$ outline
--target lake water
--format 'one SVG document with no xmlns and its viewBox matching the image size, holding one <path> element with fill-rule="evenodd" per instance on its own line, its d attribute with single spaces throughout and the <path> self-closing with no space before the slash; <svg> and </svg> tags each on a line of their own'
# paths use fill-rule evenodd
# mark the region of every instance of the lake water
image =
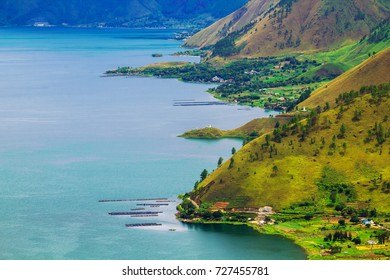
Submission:
<svg viewBox="0 0 390 280">
<path fill-rule="evenodd" d="M 193 99 L 200 102 L 214 99 L 205 92 L 209 85 L 183 83 L 178 81 L 152 78 L 101 77 L 105 70 L 122 66 L 138 66 L 160 61 L 199 61 L 194 57 L 176 57 L 168 55 L 180 49 L 180 42 L 170 40 L 173 30 L 67 29 L 1 28 L 0 36 L 0 259 L 280 259 L 305 259 L 305 253 L 290 241 L 278 236 L 261 235 L 246 226 L 214 225 L 185 225 L 175 220 L 175 201 L 155 209 L 145 205 L 147 211 L 163 211 L 158 217 L 131 218 L 127 216 L 110 216 L 107 212 L 124 211 L 141 207 L 135 202 L 97 203 L 101 199 L 166 198 L 177 201 L 177 195 L 190 190 L 204 168 L 210 171 L 215 168 L 219 157 L 228 158 L 232 147 L 240 148 L 242 141 L 234 140 L 207 141 L 182 139 L 176 136 L 187 130 L 210 125 L 224 129 L 236 127 L 252 119 L 270 114 L 259 109 L 241 110 L 234 106 L 173 107 L 174 99 Z M 126 228 L 124 224 L 156 222 L 163 226 L 134 229 Z M 163 58 L 152 58 L 152 53 L 163 53 Z"/>
</svg>

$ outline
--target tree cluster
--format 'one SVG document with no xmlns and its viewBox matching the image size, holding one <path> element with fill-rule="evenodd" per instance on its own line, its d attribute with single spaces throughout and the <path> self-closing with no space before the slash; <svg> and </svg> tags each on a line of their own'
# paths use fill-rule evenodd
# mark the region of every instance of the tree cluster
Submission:
<svg viewBox="0 0 390 280">
<path fill-rule="evenodd" d="M 336 231 L 332 234 L 333 233 L 329 233 L 326 237 L 325 235 L 324 241 L 327 242 L 335 242 L 337 241 L 344 242 L 348 240 L 352 240 L 352 235 L 350 232 L 344 231 Z"/>
</svg>

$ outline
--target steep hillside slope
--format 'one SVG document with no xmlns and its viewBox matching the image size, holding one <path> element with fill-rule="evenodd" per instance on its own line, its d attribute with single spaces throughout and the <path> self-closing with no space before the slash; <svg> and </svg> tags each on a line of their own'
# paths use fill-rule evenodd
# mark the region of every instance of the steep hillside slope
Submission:
<svg viewBox="0 0 390 280">
<path fill-rule="evenodd" d="M 390 160 L 390 83 L 378 86 L 364 87 L 356 92 L 350 92 L 340 95 L 338 105 L 329 109 L 322 109 L 323 99 L 319 97 L 319 108 L 310 112 L 305 119 L 294 118 L 289 124 L 275 129 L 272 133 L 259 137 L 246 145 L 219 168 L 206 178 L 191 194 L 192 199 L 200 203 L 227 202 L 225 208 L 272 206 L 276 209 L 284 209 L 299 204 L 313 205 L 317 211 L 324 211 L 338 203 L 346 204 L 352 207 L 369 207 L 386 212 L 390 211 L 389 201 L 390 197 L 390 168 L 388 164 Z M 379 59 L 374 57 L 359 68 L 360 73 L 370 72 L 372 76 L 390 73 L 390 63 L 385 63 L 380 67 L 371 66 Z M 354 83 L 358 86 L 364 86 L 367 80 L 353 80 L 355 69 L 348 73 L 345 79 L 339 81 L 337 86 L 346 89 L 348 85 Z"/>
<path fill-rule="evenodd" d="M 315 206 L 318 211 L 324 211 L 324 206 L 333 203 L 355 203 L 374 208 L 380 211 L 389 211 L 389 204 L 390 194 L 387 188 L 390 181 L 389 131 L 390 127 L 388 117 L 390 113 L 388 96 L 377 102 L 370 94 L 357 98 L 350 106 L 344 106 L 342 116 L 339 115 L 340 108 L 336 108 L 315 117 L 316 121 L 307 128 L 307 122 L 296 123 L 296 128 L 286 129 L 286 136 L 279 140 L 275 134 L 258 138 L 245 146 L 230 159 L 203 181 L 191 197 L 199 203 L 204 202 L 212 203 L 227 202 L 226 208 L 242 207 L 260 207 L 269 205 L 278 210 L 304 203 Z M 356 116 L 356 112 L 360 112 L 360 116 Z"/>
<path fill-rule="evenodd" d="M 207 28 L 203 30 L 196 34 L 186 42 L 185 46 L 192 47 L 204 47 L 213 45 L 233 32 L 240 30 L 252 22 L 256 21 L 259 17 L 267 11 L 274 5 L 280 1 L 278 0 L 263 0 L 259 1 L 253 0 L 231 14 L 216 22 Z"/>
<path fill-rule="evenodd" d="M 327 101 L 334 106 L 336 98 L 342 93 L 351 91 L 352 90 L 359 90 L 362 85 L 377 84 L 388 82 L 390 82 L 390 48 L 388 48 L 383 51 L 371 57 L 367 60 L 318 89 L 312 93 L 310 97 L 298 105 L 300 107 L 306 107 L 313 108 L 319 105 L 323 107 Z"/>
<path fill-rule="evenodd" d="M 328 49 L 338 47 L 345 43 L 359 39 L 366 35 L 383 20 L 388 19 L 390 15 L 389 6 L 384 0 L 348 0 L 344 1 L 324 0 L 284 0 L 280 1 L 268 0 L 252 0 L 244 7 L 195 35 L 187 42 L 187 46 L 210 46 L 224 38 L 231 38 L 239 50 L 239 56 L 246 57 L 276 55 L 286 53 Z"/>
</svg>

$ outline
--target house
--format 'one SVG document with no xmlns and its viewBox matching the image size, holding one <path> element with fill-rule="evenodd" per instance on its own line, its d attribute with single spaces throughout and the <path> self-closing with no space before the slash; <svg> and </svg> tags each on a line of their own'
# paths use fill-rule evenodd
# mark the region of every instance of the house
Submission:
<svg viewBox="0 0 390 280">
<path fill-rule="evenodd" d="M 220 78 L 221 77 L 215 76 L 212 78 L 212 82 L 220 82 L 224 80 Z"/>
<path fill-rule="evenodd" d="M 363 225 L 371 225 L 369 226 L 374 225 L 374 221 L 373 220 L 363 219 L 362 222 Z"/>
<path fill-rule="evenodd" d="M 367 244 L 372 245 L 376 245 L 377 243 L 377 242 L 372 240 L 368 240 L 367 243 Z"/>
<path fill-rule="evenodd" d="M 245 71 L 244 74 L 254 75 L 258 74 L 258 72 L 254 70 L 250 70 L 252 71 Z"/>
</svg>

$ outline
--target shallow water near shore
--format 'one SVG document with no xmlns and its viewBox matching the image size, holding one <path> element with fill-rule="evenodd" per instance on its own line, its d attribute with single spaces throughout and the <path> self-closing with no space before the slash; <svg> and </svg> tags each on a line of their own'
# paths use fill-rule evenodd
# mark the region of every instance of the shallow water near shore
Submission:
<svg viewBox="0 0 390 280">
<path fill-rule="evenodd" d="M 214 170 L 219 157 L 228 158 L 232 147 L 241 148 L 241 141 L 232 139 L 215 141 L 182 139 L 176 136 L 188 130 L 210 125 L 224 129 L 234 128 L 254 118 L 275 114 L 259 109 L 241 110 L 236 106 L 202 106 L 188 107 L 172 106 L 176 100 L 214 101 L 206 91 L 210 85 L 195 84 L 163 79 L 132 77 L 101 77 L 105 70 L 122 66 L 134 67 L 161 61 L 198 61 L 197 57 L 176 57 L 168 55 L 180 50 L 181 43 L 170 39 L 174 31 L 163 30 L 21 28 L 0 28 L 0 35 L 0 232 L 0 259 L 244 259 L 305 259 L 304 251 L 291 241 L 279 236 L 262 235 L 247 226 L 218 225 L 189 225 L 178 222 L 174 217 L 178 194 L 190 191 L 203 169 Z M 138 208 L 159 212 L 157 216 L 144 217 L 112 216 L 108 212 L 129 211 Z M 159 198 L 164 202 L 159 207 L 139 206 L 145 201 L 99 202 L 99 200 L 136 199 Z M 125 224 L 155 222 L 163 225 L 151 227 L 126 228 Z M 163 53 L 163 58 L 153 58 L 152 53 Z"/>
</svg>

